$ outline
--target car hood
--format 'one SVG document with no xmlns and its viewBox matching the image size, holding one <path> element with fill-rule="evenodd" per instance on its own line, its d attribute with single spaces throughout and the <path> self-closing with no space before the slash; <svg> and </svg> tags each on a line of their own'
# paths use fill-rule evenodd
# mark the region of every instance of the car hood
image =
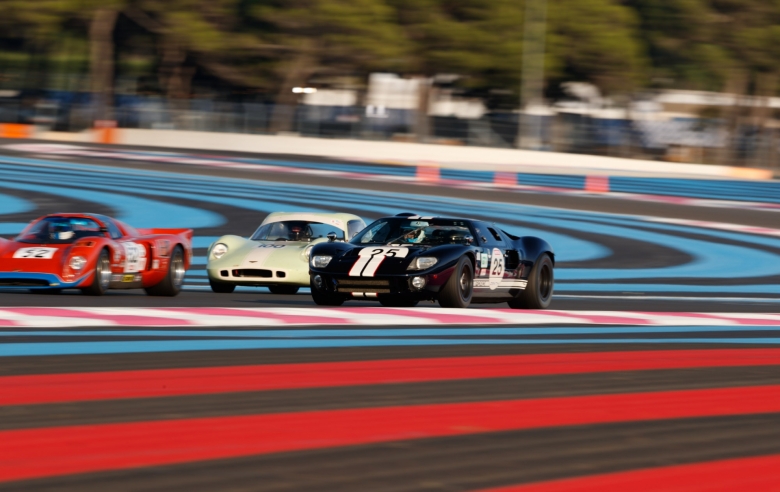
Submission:
<svg viewBox="0 0 780 492">
<path fill-rule="evenodd" d="M 317 242 L 271 241 L 263 241 L 247 240 L 239 246 L 235 247 L 222 258 L 218 260 L 209 259 L 209 267 L 250 269 L 271 268 L 307 268 L 308 261 L 304 254 L 305 249 Z"/>
<path fill-rule="evenodd" d="M 66 258 L 73 244 L 44 244 L 22 243 L 10 241 L 0 245 L 0 271 L 9 272 L 28 272 L 59 271 L 64 259 Z"/>
</svg>

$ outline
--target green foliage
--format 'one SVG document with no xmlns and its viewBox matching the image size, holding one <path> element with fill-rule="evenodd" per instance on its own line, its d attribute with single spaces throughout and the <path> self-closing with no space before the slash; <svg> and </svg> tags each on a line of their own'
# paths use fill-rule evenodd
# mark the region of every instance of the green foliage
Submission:
<svg viewBox="0 0 780 492">
<path fill-rule="evenodd" d="M 184 73 L 180 68 L 190 66 L 231 83 L 279 93 L 291 83 L 305 83 L 310 79 L 348 77 L 361 81 L 372 71 L 398 72 L 408 75 L 458 74 L 466 87 L 484 91 L 495 89 L 518 93 L 521 76 L 526 1 L 546 2 L 545 80 L 551 88 L 567 80 L 590 81 L 612 95 L 652 86 L 721 90 L 734 86 L 737 79 L 752 87 L 758 78 L 775 81 L 780 50 L 780 0 L 34 0 L 0 0 L 0 49 L 12 64 L 14 49 L 36 54 L 47 53 L 51 66 L 63 70 L 84 65 L 71 60 L 89 60 L 90 26 L 98 10 L 119 12 L 124 28 L 138 32 L 114 36 L 120 67 L 132 67 L 133 74 L 146 69 L 150 76 Z M 143 56 L 138 54 L 139 31 L 151 41 Z M 63 52 L 63 40 L 79 49 L 78 53 Z"/>
</svg>

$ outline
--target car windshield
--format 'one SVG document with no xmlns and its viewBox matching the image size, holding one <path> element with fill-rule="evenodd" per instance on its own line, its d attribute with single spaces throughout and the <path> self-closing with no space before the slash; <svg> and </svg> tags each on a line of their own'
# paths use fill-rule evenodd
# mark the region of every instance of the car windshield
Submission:
<svg viewBox="0 0 780 492">
<path fill-rule="evenodd" d="M 97 222 L 89 218 L 73 217 L 47 217 L 29 226 L 15 240 L 22 243 L 42 243 L 69 244 L 83 237 L 96 236 L 105 236 L 105 233 Z"/>
<path fill-rule="evenodd" d="M 468 236 L 474 237 L 468 223 L 462 220 L 442 219 L 431 219 L 427 220 L 403 218 L 388 218 L 378 220 L 371 224 L 353 239 L 349 242 L 356 244 L 409 244 L 433 246 L 447 244 L 465 244 Z"/>
<path fill-rule="evenodd" d="M 340 227 L 330 224 L 312 221 L 295 220 L 293 221 L 287 221 L 275 222 L 263 225 L 252 235 L 251 240 L 284 241 L 300 241 L 309 242 L 314 239 L 327 237 L 328 233 L 332 232 L 336 234 L 337 239 L 344 240 L 344 232 Z"/>
</svg>

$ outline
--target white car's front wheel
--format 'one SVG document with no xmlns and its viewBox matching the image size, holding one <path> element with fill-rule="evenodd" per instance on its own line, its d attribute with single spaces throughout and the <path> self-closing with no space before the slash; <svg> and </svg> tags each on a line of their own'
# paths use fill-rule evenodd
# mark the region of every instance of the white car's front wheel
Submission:
<svg viewBox="0 0 780 492">
<path fill-rule="evenodd" d="M 232 293 L 235 289 L 235 285 L 230 283 L 222 282 L 209 279 L 210 286 L 213 292 L 218 293 Z"/>
</svg>

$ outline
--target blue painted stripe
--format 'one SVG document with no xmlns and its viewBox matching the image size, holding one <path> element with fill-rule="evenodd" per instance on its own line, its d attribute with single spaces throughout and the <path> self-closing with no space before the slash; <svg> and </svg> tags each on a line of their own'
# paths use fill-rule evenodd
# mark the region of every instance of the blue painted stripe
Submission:
<svg viewBox="0 0 780 492">
<path fill-rule="evenodd" d="M 56 336 L 67 337 L 135 337 L 188 338 L 265 338 L 304 339 L 327 338 L 387 338 L 432 337 L 519 336 L 560 335 L 601 335 L 634 334 L 703 333 L 720 333 L 753 331 L 765 332 L 780 331 L 780 324 L 773 326 L 762 325 L 660 326 L 605 326 L 563 327 L 491 327 L 469 328 L 393 328 L 359 329 L 306 329 L 218 330 L 151 330 L 145 329 L 123 330 L 76 330 L 68 329 L 58 330 L 0 331 L 0 337 L 36 336 L 47 337 Z"/>
<path fill-rule="evenodd" d="M 730 285 L 726 286 L 710 285 L 659 284 L 640 284 L 618 283 L 609 284 L 556 282 L 554 287 L 556 292 L 659 292 L 700 293 L 729 293 L 752 294 L 780 294 L 780 285 Z M 555 274 L 558 275 L 558 269 Z"/>
<path fill-rule="evenodd" d="M 281 340 L 185 340 L 163 341 L 30 343 L 13 343 L 0 345 L 0 357 L 17 356 L 85 355 L 96 354 L 149 353 L 193 351 L 272 349 L 329 348 L 373 347 L 493 345 L 580 345 L 584 344 L 601 345 L 628 344 L 727 344 L 780 345 L 780 338 L 776 337 L 760 338 L 660 338 L 624 339 L 618 338 L 600 339 L 353 339 Z"/>
</svg>

